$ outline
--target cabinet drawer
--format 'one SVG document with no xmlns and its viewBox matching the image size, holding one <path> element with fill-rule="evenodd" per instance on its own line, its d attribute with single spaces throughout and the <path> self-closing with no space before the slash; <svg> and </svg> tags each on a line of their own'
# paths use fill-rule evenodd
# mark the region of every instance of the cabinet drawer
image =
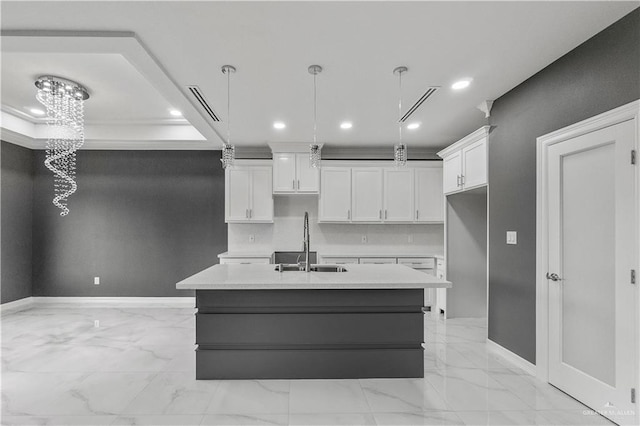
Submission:
<svg viewBox="0 0 640 426">
<path fill-rule="evenodd" d="M 337 265 L 346 264 L 358 264 L 358 258 L 336 257 L 323 257 L 323 263 L 328 264 L 339 264 Z"/>
<path fill-rule="evenodd" d="M 267 264 L 271 263 L 270 257 L 258 258 L 253 257 L 251 258 L 220 258 L 220 264 Z"/>
<path fill-rule="evenodd" d="M 379 257 L 381 258 L 360 258 L 359 261 L 360 264 L 396 264 L 396 258 L 385 258 Z"/>
<path fill-rule="evenodd" d="M 431 269 L 435 268 L 435 262 L 434 258 L 398 258 L 398 263 L 404 265 L 411 267 L 415 269 Z"/>
</svg>

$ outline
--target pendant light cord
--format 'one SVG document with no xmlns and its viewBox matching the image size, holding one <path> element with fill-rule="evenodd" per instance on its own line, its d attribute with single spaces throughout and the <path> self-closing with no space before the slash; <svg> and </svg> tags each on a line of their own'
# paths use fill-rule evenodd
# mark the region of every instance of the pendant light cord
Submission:
<svg viewBox="0 0 640 426">
<path fill-rule="evenodd" d="M 402 75 L 403 71 L 399 71 L 401 72 L 398 72 L 399 76 L 399 95 L 398 112 L 398 116 L 399 138 L 399 145 L 403 144 L 402 143 L 402 125 L 401 121 L 402 111 Z"/>
<path fill-rule="evenodd" d="M 314 121 L 313 140 L 313 144 L 317 146 L 317 135 L 316 137 L 317 129 L 317 91 L 316 80 L 317 74 L 318 73 L 314 72 Z"/>
<path fill-rule="evenodd" d="M 231 73 L 229 69 L 226 73 L 227 75 L 227 89 L 228 87 L 227 94 L 227 145 L 230 145 L 230 75 Z"/>
</svg>

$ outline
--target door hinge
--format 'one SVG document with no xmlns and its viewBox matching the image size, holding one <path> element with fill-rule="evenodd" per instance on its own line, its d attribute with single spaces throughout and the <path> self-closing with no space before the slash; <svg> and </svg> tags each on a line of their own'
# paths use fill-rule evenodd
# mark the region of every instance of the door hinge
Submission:
<svg viewBox="0 0 640 426">
<path fill-rule="evenodd" d="M 636 401 L 636 392 L 635 388 L 632 388 L 631 391 L 631 403 L 635 403 Z"/>
<path fill-rule="evenodd" d="M 631 271 L 630 278 L 631 284 L 636 284 L 636 273 L 635 269 L 632 269 Z"/>
<path fill-rule="evenodd" d="M 632 150 L 631 153 L 631 164 L 634 165 L 636 164 L 636 150 Z"/>
</svg>

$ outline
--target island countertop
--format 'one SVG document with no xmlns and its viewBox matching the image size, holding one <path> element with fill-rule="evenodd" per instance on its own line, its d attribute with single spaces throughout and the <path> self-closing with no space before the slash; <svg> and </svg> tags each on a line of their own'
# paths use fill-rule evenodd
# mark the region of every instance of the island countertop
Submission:
<svg viewBox="0 0 640 426">
<path fill-rule="evenodd" d="M 346 265 L 347 272 L 302 272 L 296 271 L 278 272 L 274 264 L 224 264 L 212 266 L 181 281 L 176 284 L 176 289 L 215 290 L 246 290 L 283 289 L 373 289 L 448 288 L 452 286 L 450 282 L 422 272 L 417 271 L 407 266 L 390 264 L 378 265 Z"/>
</svg>

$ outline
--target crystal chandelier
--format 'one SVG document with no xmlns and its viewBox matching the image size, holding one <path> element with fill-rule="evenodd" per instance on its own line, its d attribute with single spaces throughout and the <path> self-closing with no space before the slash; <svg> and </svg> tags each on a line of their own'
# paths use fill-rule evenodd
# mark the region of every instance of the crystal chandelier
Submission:
<svg viewBox="0 0 640 426">
<path fill-rule="evenodd" d="M 49 132 L 49 136 L 46 143 L 46 157 L 44 164 L 54 175 L 54 193 L 53 204 L 61 210 L 60 215 L 65 217 L 69 212 L 67 201 L 70 196 L 77 191 L 77 184 L 75 180 L 76 170 L 76 151 L 84 144 L 84 100 L 89 98 L 88 90 L 74 81 L 47 75 L 38 77 L 35 84 L 38 89 L 36 98 L 46 109 L 46 116 Z"/>
<path fill-rule="evenodd" d="M 322 67 L 318 65 L 312 65 L 308 67 L 308 72 L 313 75 L 314 87 L 314 119 L 313 138 L 313 142 L 310 146 L 310 165 L 315 168 L 319 168 L 321 164 L 321 148 L 317 141 L 317 95 L 316 76 L 322 71 Z"/>
<path fill-rule="evenodd" d="M 230 142 L 230 75 L 236 72 L 236 67 L 229 65 L 224 65 L 221 69 L 222 73 L 227 76 L 227 140 L 223 144 L 221 156 L 221 160 L 223 168 L 226 169 L 234 165 L 235 157 L 235 147 Z"/>
<path fill-rule="evenodd" d="M 408 68 L 405 66 L 396 67 L 393 71 L 393 73 L 398 75 L 399 79 L 399 91 L 398 114 L 398 126 L 399 136 L 398 143 L 394 147 L 394 161 L 396 167 L 406 166 L 407 158 L 407 146 L 402 141 L 402 123 L 401 119 L 402 115 L 402 74 L 408 71 Z"/>
</svg>

